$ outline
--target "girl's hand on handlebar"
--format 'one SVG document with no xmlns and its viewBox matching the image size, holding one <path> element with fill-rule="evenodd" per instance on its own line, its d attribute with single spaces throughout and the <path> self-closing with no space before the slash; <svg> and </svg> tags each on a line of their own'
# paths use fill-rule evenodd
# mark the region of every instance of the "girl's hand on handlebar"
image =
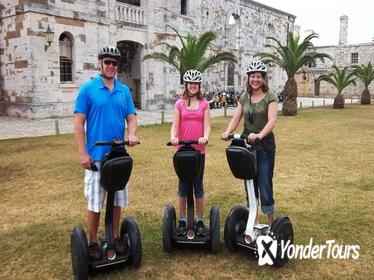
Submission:
<svg viewBox="0 0 374 280">
<path fill-rule="evenodd" d="M 249 134 L 247 139 L 248 143 L 252 144 L 257 140 L 261 140 L 260 136 L 258 135 L 260 134 L 251 133 Z"/>
<path fill-rule="evenodd" d="M 173 146 L 177 146 L 179 142 L 179 139 L 176 137 L 172 138 L 170 138 L 170 141 Z"/>
<path fill-rule="evenodd" d="M 139 142 L 138 138 L 134 135 L 129 135 L 128 138 L 129 146 L 134 146 L 139 143 Z"/>
<path fill-rule="evenodd" d="M 229 133 L 227 132 L 223 132 L 221 135 L 221 139 L 227 141 L 229 136 Z"/>
<path fill-rule="evenodd" d="M 206 145 L 208 141 L 209 140 L 205 137 L 200 137 L 198 140 L 198 144 L 201 145 Z"/>
</svg>

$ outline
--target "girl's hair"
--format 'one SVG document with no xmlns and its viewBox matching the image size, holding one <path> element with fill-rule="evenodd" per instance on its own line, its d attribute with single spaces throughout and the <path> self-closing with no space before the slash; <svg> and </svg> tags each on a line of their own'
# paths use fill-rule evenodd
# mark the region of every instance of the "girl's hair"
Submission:
<svg viewBox="0 0 374 280">
<path fill-rule="evenodd" d="M 188 100 L 189 96 L 188 98 L 188 92 L 187 87 L 188 83 L 185 82 L 185 89 L 181 98 L 185 99 L 183 100 Z M 196 96 L 198 100 L 199 100 L 203 99 L 203 95 L 201 89 L 201 84 L 199 84 L 199 90 Z"/>
<path fill-rule="evenodd" d="M 267 93 L 269 90 L 269 88 L 267 84 L 266 73 L 260 72 L 251 72 L 253 73 L 249 73 L 248 76 L 246 84 L 247 93 L 251 94 L 252 92 L 252 87 L 250 86 L 249 79 L 250 75 L 254 73 L 260 73 L 262 77 L 264 82 L 263 83 L 261 87 L 262 91 L 265 93 Z"/>
</svg>

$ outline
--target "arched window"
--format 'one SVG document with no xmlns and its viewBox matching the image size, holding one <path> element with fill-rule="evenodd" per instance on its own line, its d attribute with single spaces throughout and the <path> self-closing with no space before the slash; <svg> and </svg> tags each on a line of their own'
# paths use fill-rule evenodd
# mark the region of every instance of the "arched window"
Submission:
<svg viewBox="0 0 374 280">
<path fill-rule="evenodd" d="M 73 55 L 72 57 L 73 49 L 73 43 L 71 37 L 66 33 L 62 33 L 59 38 L 59 51 L 60 55 L 59 59 L 60 65 L 60 80 L 62 83 L 66 83 L 73 82 Z"/>
<path fill-rule="evenodd" d="M 229 63 L 228 65 L 227 74 L 227 86 L 234 86 L 234 74 L 235 68 L 233 64 Z"/>
</svg>

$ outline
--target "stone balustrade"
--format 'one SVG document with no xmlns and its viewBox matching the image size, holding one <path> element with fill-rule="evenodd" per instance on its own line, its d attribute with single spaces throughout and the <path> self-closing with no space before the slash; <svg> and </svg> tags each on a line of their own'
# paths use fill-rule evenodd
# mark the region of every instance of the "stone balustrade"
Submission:
<svg viewBox="0 0 374 280">
<path fill-rule="evenodd" d="M 136 24 L 140 25 L 144 25 L 146 24 L 145 13 L 144 9 L 140 7 L 134 7 L 134 6 L 121 3 L 117 2 L 116 5 L 116 20 L 122 22 Z"/>
</svg>

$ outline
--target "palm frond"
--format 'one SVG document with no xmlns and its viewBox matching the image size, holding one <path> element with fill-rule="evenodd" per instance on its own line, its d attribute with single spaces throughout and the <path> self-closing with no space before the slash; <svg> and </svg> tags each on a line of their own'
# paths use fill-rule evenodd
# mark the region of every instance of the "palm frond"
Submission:
<svg viewBox="0 0 374 280">
<path fill-rule="evenodd" d="M 212 65 L 222 61 L 226 61 L 232 63 L 232 64 L 237 63 L 237 60 L 235 56 L 230 52 L 221 52 L 221 53 L 214 55 L 211 56 L 203 60 L 199 66 L 198 67 L 199 70 L 203 72 Z"/>
<path fill-rule="evenodd" d="M 324 80 L 327 82 L 333 85 L 337 88 L 338 92 L 338 93 L 342 93 L 343 90 L 351 84 L 356 85 L 355 80 L 356 79 L 355 74 L 356 74 L 354 71 L 349 73 L 347 72 L 348 68 L 349 67 L 343 67 L 345 68 L 341 69 L 334 65 L 333 67 L 332 67 L 334 71 L 328 75 L 324 75 L 319 79 Z"/>
<path fill-rule="evenodd" d="M 219 52 L 212 55 L 207 58 L 205 57 L 209 47 L 216 38 L 217 37 L 216 33 L 209 31 L 205 32 L 199 38 L 190 34 L 184 39 L 173 26 L 168 25 L 177 35 L 182 44 L 182 48 L 178 48 L 178 47 L 165 42 L 160 43 L 156 45 L 165 45 L 169 48 L 169 53 L 165 54 L 158 52 L 151 53 L 144 56 L 142 60 L 149 59 L 157 59 L 168 63 L 177 68 L 182 74 L 189 69 L 199 69 L 200 71 L 204 71 L 211 66 L 221 61 L 227 61 L 233 63 L 237 63 L 235 55 L 230 52 Z"/>
<path fill-rule="evenodd" d="M 369 63 L 365 65 L 365 64 L 354 66 L 354 72 L 357 77 L 362 81 L 366 89 L 367 88 L 368 88 L 371 83 L 374 79 L 374 69 L 370 61 Z"/>
<path fill-rule="evenodd" d="M 317 60 L 332 59 L 329 55 L 316 52 L 316 49 L 311 41 L 313 38 L 318 38 L 318 34 L 314 33 L 309 34 L 301 43 L 300 38 L 296 36 L 290 31 L 287 36 L 287 44 L 283 45 L 279 40 L 273 37 L 266 37 L 270 40 L 275 43 L 275 45 L 269 44 L 264 45 L 270 48 L 276 53 L 268 53 L 264 52 L 256 54 L 255 57 L 259 57 L 266 63 L 273 63 L 279 66 L 285 70 L 287 74 L 288 78 L 293 78 L 296 73 L 300 68 L 309 63 L 315 64 Z"/>
<path fill-rule="evenodd" d="M 177 35 L 179 37 L 180 41 L 182 44 L 183 48 L 185 48 L 185 44 L 183 39 L 182 37 L 175 28 L 168 24 L 166 25 L 173 30 Z"/>
</svg>

